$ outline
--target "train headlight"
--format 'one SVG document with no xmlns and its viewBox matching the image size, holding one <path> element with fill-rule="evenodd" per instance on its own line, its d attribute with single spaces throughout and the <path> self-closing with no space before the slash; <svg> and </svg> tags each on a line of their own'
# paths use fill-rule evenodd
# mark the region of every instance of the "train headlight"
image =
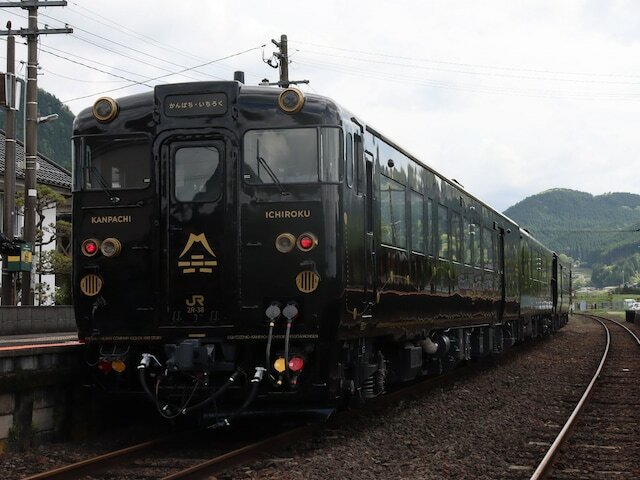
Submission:
<svg viewBox="0 0 640 480">
<path fill-rule="evenodd" d="M 275 245 L 277 250 L 282 253 L 287 253 L 291 251 L 294 247 L 296 243 L 296 239 L 292 234 L 288 233 L 282 233 L 276 238 Z"/>
<path fill-rule="evenodd" d="M 81 246 L 81 250 L 84 255 L 88 257 L 94 256 L 99 251 L 100 247 L 100 241 L 92 238 L 84 240 Z"/>
<path fill-rule="evenodd" d="M 116 101 L 109 97 L 101 97 L 94 103 L 92 111 L 94 117 L 98 121 L 102 123 L 106 123 L 110 122 L 115 119 L 119 112 L 119 107 Z"/>
<path fill-rule="evenodd" d="M 100 250 L 105 257 L 111 258 L 116 256 L 120 253 L 121 249 L 121 245 L 120 241 L 115 238 L 107 238 L 101 243 Z"/>
<path fill-rule="evenodd" d="M 278 105 L 281 110 L 286 113 L 293 114 L 299 112 L 302 108 L 305 102 L 305 98 L 303 93 L 299 90 L 294 88 L 287 88 L 281 92 L 278 98 Z"/>
<path fill-rule="evenodd" d="M 317 239 L 314 234 L 308 233 L 304 233 L 300 235 L 297 241 L 297 245 L 299 249 L 305 252 L 309 251 L 316 247 L 318 243 Z"/>
</svg>

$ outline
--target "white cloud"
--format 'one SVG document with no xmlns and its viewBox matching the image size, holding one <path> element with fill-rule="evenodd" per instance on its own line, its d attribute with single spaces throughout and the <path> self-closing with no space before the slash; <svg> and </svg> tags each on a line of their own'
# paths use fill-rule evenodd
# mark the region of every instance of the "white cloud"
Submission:
<svg viewBox="0 0 640 480">
<path fill-rule="evenodd" d="M 334 1 L 280 5 L 255 1 L 148 0 L 72 1 L 66 8 L 41 8 L 41 20 L 57 28 L 56 18 L 77 28 L 75 35 L 42 36 L 40 86 L 66 100 L 126 85 L 120 80 L 45 53 L 73 54 L 104 63 L 96 67 L 131 79 L 151 78 L 181 69 L 178 65 L 191 66 L 264 44 L 267 58 L 276 49 L 269 41 L 287 33 L 292 57 L 291 78 L 312 80 L 308 90 L 330 96 L 447 176 L 455 177 L 473 193 L 501 210 L 527 196 L 556 186 L 598 193 L 609 191 L 640 191 L 634 167 L 640 146 L 639 124 L 640 76 L 640 4 L 632 0 L 574 0 L 555 2 L 548 0 L 428 1 Z M 262 63 L 262 52 L 258 50 L 200 69 L 208 75 L 230 79 L 234 70 L 246 70 L 248 83 L 277 78 L 277 72 Z M 161 49 L 154 41 L 112 29 L 111 20 L 121 29 L 128 29 L 170 46 Z M 92 33 L 159 57 L 151 58 L 96 37 Z M 75 113 L 92 104 L 94 97 L 69 103 Z M 164 81 L 189 81 L 208 77 L 194 72 L 185 77 L 175 76 Z M 143 64 L 87 42 L 95 43 L 163 68 Z M 148 90 L 140 86 L 114 92 L 113 96 Z M 3 10 L 17 28 L 27 23 Z M 18 59 L 27 57 L 23 47 L 19 48 Z M 76 79 L 64 80 L 53 73 Z M 11 13 L 25 14 L 15 7 Z"/>
</svg>

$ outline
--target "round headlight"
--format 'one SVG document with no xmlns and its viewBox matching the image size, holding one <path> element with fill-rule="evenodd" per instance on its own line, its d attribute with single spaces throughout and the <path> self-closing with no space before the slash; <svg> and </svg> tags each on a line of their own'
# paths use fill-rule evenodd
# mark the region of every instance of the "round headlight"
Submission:
<svg viewBox="0 0 640 480">
<path fill-rule="evenodd" d="M 109 97 L 101 97 L 94 103 L 93 108 L 93 114 L 96 119 L 97 120 L 102 123 L 106 123 L 111 121 L 117 116 L 119 109 L 118 105 L 115 100 Z"/>
<path fill-rule="evenodd" d="M 291 251 L 294 247 L 296 243 L 296 238 L 292 234 L 288 233 L 281 233 L 276 239 L 275 245 L 277 250 L 282 253 L 287 253 Z"/>
<path fill-rule="evenodd" d="M 102 243 L 100 247 L 102 254 L 106 257 L 115 257 L 120 253 L 121 249 L 121 245 L 120 241 L 115 238 L 106 238 Z"/>
<path fill-rule="evenodd" d="M 281 110 L 287 113 L 293 114 L 299 112 L 302 108 L 304 104 L 305 100 L 304 94 L 299 90 L 292 88 L 287 88 L 281 92 L 278 98 L 278 104 Z"/>
</svg>

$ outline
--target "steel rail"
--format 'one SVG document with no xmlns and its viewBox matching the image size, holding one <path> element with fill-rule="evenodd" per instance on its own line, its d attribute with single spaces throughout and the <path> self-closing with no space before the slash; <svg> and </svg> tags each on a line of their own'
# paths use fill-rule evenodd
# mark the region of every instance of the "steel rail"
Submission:
<svg viewBox="0 0 640 480">
<path fill-rule="evenodd" d="M 640 338 L 631 330 L 628 327 L 621 323 L 616 320 L 603 317 L 600 318 L 603 318 L 609 321 L 614 323 L 626 330 L 636 341 L 640 347 Z"/>
<path fill-rule="evenodd" d="M 281 450 L 297 440 L 307 439 L 310 435 L 327 427 L 335 426 L 356 415 L 362 415 L 368 412 L 395 404 L 400 401 L 426 392 L 450 381 L 465 372 L 469 372 L 472 367 L 468 366 L 463 366 L 431 378 L 422 379 L 413 384 L 369 400 L 356 410 L 343 410 L 333 414 L 325 423 L 317 423 L 295 428 L 257 442 L 239 448 L 162 478 L 162 480 L 207 479 L 212 475 L 228 469 L 238 464 L 242 461 L 251 460 L 264 453 L 276 450 Z"/>
<path fill-rule="evenodd" d="M 22 480 L 62 479 L 65 478 L 79 478 L 79 475 L 93 469 L 103 468 L 111 462 L 120 460 L 130 455 L 143 451 L 161 444 L 176 437 L 172 436 L 167 436 L 161 438 L 144 442 L 94 457 L 37 474 L 23 478 Z"/>
<path fill-rule="evenodd" d="M 577 419 L 593 390 L 595 384 L 600 375 L 607 358 L 610 349 L 611 337 L 609 329 L 601 319 L 607 320 L 618 325 L 629 332 L 640 346 L 640 340 L 630 329 L 616 321 L 611 319 L 589 315 L 583 315 L 600 323 L 605 330 L 607 338 L 606 345 L 598 368 L 574 410 L 551 446 L 533 474 L 529 480 L 539 480 L 546 477 L 550 471 L 553 464 L 559 452 L 560 448 L 569 437 L 570 432 L 574 426 Z"/>
<path fill-rule="evenodd" d="M 282 449 L 297 440 L 308 438 L 311 434 L 322 429 L 326 426 L 336 425 L 354 415 L 359 415 L 394 404 L 401 400 L 417 396 L 442 385 L 464 374 L 475 370 L 475 364 L 468 364 L 436 376 L 423 379 L 368 401 L 362 406 L 354 410 L 346 409 L 332 415 L 327 422 L 311 424 L 289 430 L 251 444 L 236 449 L 164 477 L 162 480 L 209 478 L 211 474 L 222 471 L 236 465 L 241 461 L 254 458 L 259 455 L 277 449 Z M 116 462 L 128 456 L 153 447 L 170 440 L 175 440 L 175 435 L 142 443 L 45 472 L 24 478 L 23 480 L 31 480 L 77 478 L 79 474 L 92 470 L 102 469 L 111 463 Z"/>
<path fill-rule="evenodd" d="M 317 423 L 295 428 L 265 439 L 225 453 L 223 454 L 162 478 L 162 480 L 195 479 L 208 479 L 213 472 L 233 466 L 243 460 L 248 459 L 253 459 L 259 454 L 283 448 L 296 440 L 306 438 L 312 433 L 321 428 L 321 424 Z"/>
</svg>

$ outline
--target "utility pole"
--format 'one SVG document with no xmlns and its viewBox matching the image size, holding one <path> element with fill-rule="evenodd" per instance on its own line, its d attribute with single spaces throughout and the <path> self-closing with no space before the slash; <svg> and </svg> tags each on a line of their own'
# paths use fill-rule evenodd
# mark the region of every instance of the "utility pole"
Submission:
<svg viewBox="0 0 640 480">
<path fill-rule="evenodd" d="M 28 29 L 21 28 L 19 34 L 27 39 L 28 58 L 27 63 L 26 121 L 25 128 L 25 185 L 24 240 L 33 247 L 36 237 L 35 225 L 36 215 L 35 209 L 37 200 L 36 179 L 37 149 L 37 69 L 38 65 L 37 56 L 38 36 L 45 34 L 63 34 L 73 33 L 72 29 L 67 27 L 58 29 L 38 29 L 37 15 L 39 7 L 67 6 L 67 0 L 22 0 L 18 2 L 0 2 L 0 7 L 20 7 L 28 11 Z M 32 284 L 32 271 L 22 272 L 22 305 L 33 305 L 34 299 Z M 9 31 L 0 31 L 0 35 L 9 35 Z"/>
<path fill-rule="evenodd" d="M 9 33 L 7 40 L 7 72 L 5 86 L 6 103 L 5 118 L 5 153 L 4 186 L 3 227 L 3 232 L 9 240 L 13 240 L 15 220 L 16 168 L 15 154 L 16 140 L 16 102 L 15 95 L 16 91 L 15 66 L 15 37 Z M 13 281 L 13 275 L 8 266 L 8 255 L 4 254 L 2 260 L 2 305 L 15 305 L 15 291 Z M 11 22 L 7 22 L 7 29 L 11 32 Z"/>
<path fill-rule="evenodd" d="M 273 53 L 279 62 L 280 79 L 279 83 L 284 89 L 290 86 L 288 71 L 289 58 L 288 57 L 288 44 L 287 35 L 282 34 L 279 43 L 274 38 L 271 42 L 279 48 L 279 52 Z"/>
<path fill-rule="evenodd" d="M 282 34 L 279 42 L 274 39 L 271 40 L 273 44 L 277 47 L 279 51 L 273 53 L 273 57 L 267 60 L 263 59 L 263 61 L 273 68 L 279 68 L 280 75 L 279 82 L 271 83 L 265 78 L 259 85 L 276 85 L 287 89 L 291 85 L 304 84 L 308 84 L 310 80 L 305 80 L 289 81 L 289 71 L 288 67 L 289 63 L 288 48 L 288 42 L 287 35 Z M 277 64 L 271 60 L 274 56 L 277 61 Z"/>
</svg>

